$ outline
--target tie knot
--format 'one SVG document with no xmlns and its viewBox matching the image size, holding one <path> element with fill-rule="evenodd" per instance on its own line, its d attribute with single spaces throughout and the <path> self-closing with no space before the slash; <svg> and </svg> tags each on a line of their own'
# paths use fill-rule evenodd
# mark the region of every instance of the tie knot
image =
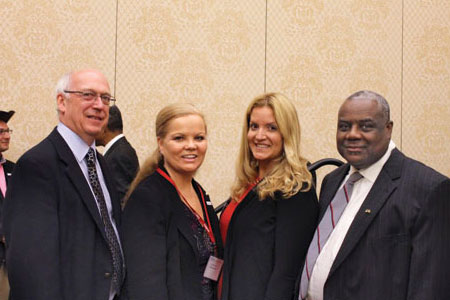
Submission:
<svg viewBox="0 0 450 300">
<path fill-rule="evenodd" d="M 90 147 L 85 157 L 86 161 L 87 161 L 88 165 L 94 163 L 95 161 L 95 154 L 93 149 L 91 148 Z"/>
<path fill-rule="evenodd" d="M 356 172 L 351 175 L 350 176 L 347 181 L 347 184 L 353 184 L 357 181 L 361 179 L 363 176 L 358 172 Z"/>
</svg>

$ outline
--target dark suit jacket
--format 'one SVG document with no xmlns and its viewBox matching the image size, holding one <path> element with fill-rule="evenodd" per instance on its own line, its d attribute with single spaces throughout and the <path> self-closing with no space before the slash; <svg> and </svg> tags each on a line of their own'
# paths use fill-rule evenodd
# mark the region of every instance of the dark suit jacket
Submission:
<svg viewBox="0 0 450 300">
<path fill-rule="evenodd" d="M 289 300 L 293 298 L 296 280 L 299 275 L 309 245 L 317 225 L 318 209 L 318 203 L 315 190 L 311 188 L 309 192 L 300 192 L 286 200 L 277 192 L 274 199 L 268 198 L 262 201 L 258 197 L 255 190 L 250 191 L 236 208 L 229 223 L 225 245 L 223 279 L 222 300 Z"/>
<path fill-rule="evenodd" d="M 324 287 L 324 300 L 344 299 L 385 300 L 439 300 L 450 299 L 450 180 L 428 167 L 403 155 L 400 151 L 394 149 L 352 223 L 333 264 Z M 320 198 L 320 219 L 350 168 L 348 164 L 335 170 L 324 178 Z"/>
<path fill-rule="evenodd" d="M 192 233 L 184 205 L 181 201 L 175 188 L 163 177 L 159 173 L 155 172 L 141 182 L 131 195 L 123 211 L 122 224 L 122 238 L 127 268 L 127 276 L 125 284 L 126 292 L 130 300 L 202 300 L 201 286 L 200 284 L 203 278 L 203 270 L 199 260 L 199 255 L 196 241 Z M 212 205 L 207 205 L 207 210 L 218 247 L 218 255 L 222 257 L 222 247 L 217 218 Z M 195 188 L 197 189 L 197 183 L 193 182 Z M 210 202 L 207 196 L 206 201 Z"/>
<path fill-rule="evenodd" d="M 2 225 L 3 206 L 4 200 L 3 194 L 0 192 L 0 266 L 5 263 L 5 248 L 3 243 L 1 240 L 2 239 L 4 235 Z M 3 165 L 4 174 L 6 181 L 7 187 L 12 174 L 13 170 L 16 164 L 8 160 L 6 160 L 6 161 Z"/>
<path fill-rule="evenodd" d="M 49 136 L 22 156 L 18 161 L 8 188 L 4 208 L 4 226 L 7 248 L 7 264 L 12 295 L 13 299 L 54 300 L 75 299 L 83 300 L 90 299 L 108 300 L 110 291 L 112 267 L 112 260 L 106 239 L 104 227 L 95 200 L 88 183 L 67 143 L 55 129 Z M 120 207 L 118 198 L 113 188 L 113 182 L 109 176 L 102 155 L 97 155 L 111 198 L 115 222 L 119 225 Z"/>
<path fill-rule="evenodd" d="M 114 179 L 116 183 L 116 188 L 119 194 L 119 198 L 123 199 L 125 195 L 128 190 L 130 184 L 134 178 L 139 168 L 139 163 L 137 155 L 135 150 L 127 140 L 124 136 L 116 141 L 106 153 L 104 157 L 106 161 Z"/>
</svg>

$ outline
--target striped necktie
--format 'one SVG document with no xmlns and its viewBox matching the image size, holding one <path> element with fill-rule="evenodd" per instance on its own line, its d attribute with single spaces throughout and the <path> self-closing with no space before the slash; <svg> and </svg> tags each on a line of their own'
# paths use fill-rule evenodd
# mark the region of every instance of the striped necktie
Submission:
<svg viewBox="0 0 450 300">
<path fill-rule="evenodd" d="M 351 198 L 351 194 L 352 194 L 354 183 L 363 177 L 359 172 L 354 172 L 348 179 L 341 189 L 339 189 L 332 201 L 330 203 L 323 217 L 320 222 L 309 247 L 304 266 L 301 279 L 300 294 L 300 299 L 306 299 L 307 291 L 310 278 L 316 261 L 318 256 L 340 218 L 347 204 Z"/>
</svg>

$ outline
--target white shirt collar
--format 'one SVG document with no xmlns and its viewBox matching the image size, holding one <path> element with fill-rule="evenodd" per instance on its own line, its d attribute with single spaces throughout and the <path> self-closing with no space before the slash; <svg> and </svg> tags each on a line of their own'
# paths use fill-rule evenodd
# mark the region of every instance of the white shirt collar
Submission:
<svg viewBox="0 0 450 300">
<path fill-rule="evenodd" d="M 61 135 L 66 142 L 73 153 L 75 157 L 79 163 L 83 161 L 90 147 L 95 148 L 95 140 L 91 145 L 87 145 L 81 138 L 81 137 L 74 132 L 69 128 L 61 122 L 57 126 L 57 130 Z"/>
<path fill-rule="evenodd" d="M 384 165 L 389 158 L 393 149 L 397 146 L 395 144 L 391 139 L 387 150 L 385 153 L 379 160 L 368 167 L 367 168 L 358 170 L 352 166 L 351 166 L 349 174 L 351 175 L 355 172 L 359 172 L 365 178 L 374 183 Z"/>
<path fill-rule="evenodd" d="M 108 142 L 105 146 L 103 153 L 104 156 L 107 152 L 115 142 L 124 136 L 124 134 L 122 133 L 116 136 Z"/>
</svg>

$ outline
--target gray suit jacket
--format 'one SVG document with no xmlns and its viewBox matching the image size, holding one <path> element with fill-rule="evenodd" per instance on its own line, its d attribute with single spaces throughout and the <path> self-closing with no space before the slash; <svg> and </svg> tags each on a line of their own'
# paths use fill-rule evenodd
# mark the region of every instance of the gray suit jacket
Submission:
<svg viewBox="0 0 450 300">
<path fill-rule="evenodd" d="M 449 178 L 420 163 L 405 156 L 398 150 L 394 149 L 352 223 L 333 264 L 324 287 L 324 300 L 350 299 L 379 300 L 419 300 L 450 299 L 450 182 Z M 320 197 L 320 220 L 348 171 L 349 167 L 347 163 L 326 176 L 323 182 Z"/>
<path fill-rule="evenodd" d="M 12 299 L 24 299 L 43 300 L 56 299 L 60 300 L 75 299 L 84 300 L 89 299 L 108 300 L 110 291 L 112 267 L 112 260 L 107 241 L 103 223 L 90 187 L 68 145 L 55 128 L 47 138 L 27 152 L 18 161 L 8 187 L 4 208 L 4 227 L 7 249 L 6 260 L 11 288 Z M 119 200 L 113 188 L 113 184 L 102 156 L 97 155 L 110 194 L 113 207 L 113 216 L 118 227 L 120 219 L 120 209 Z"/>
</svg>

